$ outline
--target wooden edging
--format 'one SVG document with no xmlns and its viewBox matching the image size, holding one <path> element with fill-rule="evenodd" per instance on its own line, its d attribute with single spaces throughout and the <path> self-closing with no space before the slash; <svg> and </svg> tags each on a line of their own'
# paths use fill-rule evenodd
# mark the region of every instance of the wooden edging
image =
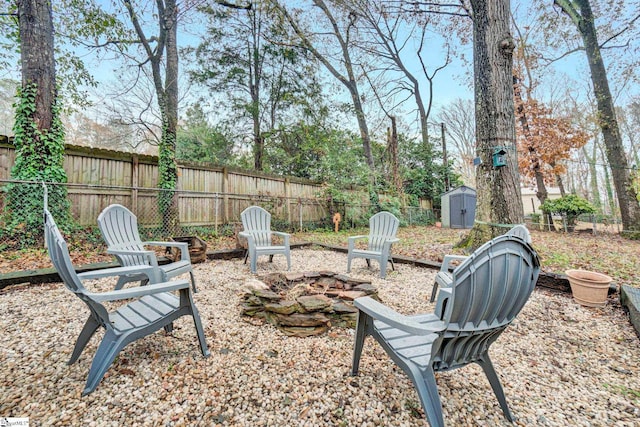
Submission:
<svg viewBox="0 0 640 427">
<path fill-rule="evenodd" d="M 61 280 L 54 268 L 48 268 L 44 269 L 20 271 L 0 274 L 0 290 L 12 285 L 29 283 L 30 284 L 37 284 L 55 282 L 60 282 Z M 568 280 L 565 275 L 541 272 L 536 286 L 566 293 L 571 292 Z M 416 259 L 398 255 L 394 255 L 393 259 L 396 263 L 413 265 L 419 267 L 434 269 L 439 270 L 442 263 L 426 260 Z M 239 248 L 238 249 L 211 251 L 207 252 L 207 259 L 231 259 L 244 257 L 245 249 Z M 315 246 L 338 252 L 347 253 L 347 247 L 329 245 L 315 242 L 304 242 L 302 243 L 291 244 L 291 248 L 297 248 Z M 102 262 L 80 266 L 76 270 L 78 273 L 120 266 L 117 262 Z M 609 293 L 617 292 L 617 287 L 614 283 L 610 288 Z M 160 264 L 170 262 L 169 259 L 160 257 L 159 260 Z"/>
</svg>

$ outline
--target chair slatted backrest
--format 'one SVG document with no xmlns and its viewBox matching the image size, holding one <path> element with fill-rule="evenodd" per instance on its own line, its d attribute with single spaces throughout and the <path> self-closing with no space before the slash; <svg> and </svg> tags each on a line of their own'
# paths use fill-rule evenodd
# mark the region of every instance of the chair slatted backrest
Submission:
<svg viewBox="0 0 640 427">
<path fill-rule="evenodd" d="M 447 328 L 434 345 L 433 359 L 435 368 L 439 370 L 451 369 L 468 363 L 478 359 L 513 320 L 526 303 L 534 288 L 539 274 L 540 266 L 537 254 L 529 244 L 517 236 L 505 235 L 499 236 L 483 245 L 453 271 L 453 285 L 451 297 L 444 310 L 443 319 L 447 324 Z"/>
<path fill-rule="evenodd" d="M 130 210 L 123 206 L 118 204 L 113 204 L 102 211 L 98 217 L 98 225 L 105 241 L 109 247 L 117 247 L 120 249 L 135 250 L 140 251 L 144 250 L 144 246 L 139 234 L 138 227 L 137 218 Z M 136 255 L 116 255 L 123 266 L 140 265 L 144 265 L 149 262 L 145 257 Z"/>
<path fill-rule="evenodd" d="M 272 244 L 271 237 L 272 235 L 270 227 L 271 219 L 271 214 L 264 209 L 258 206 L 251 206 L 243 211 L 241 214 L 241 218 L 244 230 L 253 234 L 256 246 L 271 246 Z"/>
<path fill-rule="evenodd" d="M 399 224 L 399 220 L 392 213 L 382 211 L 372 216 L 369 221 L 369 230 L 370 228 L 368 243 L 368 249 L 374 251 L 381 251 L 385 243 L 388 239 L 395 238 L 396 236 Z"/>
<path fill-rule="evenodd" d="M 96 302 L 87 295 L 87 290 L 83 285 L 76 272 L 71 260 L 67 244 L 57 226 L 50 212 L 46 209 L 44 213 L 45 229 L 45 241 L 51 261 L 66 287 L 88 305 L 90 311 L 94 314 L 96 319 L 100 319 L 100 321 L 108 320 L 108 313 L 102 305 Z"/>
</svg>

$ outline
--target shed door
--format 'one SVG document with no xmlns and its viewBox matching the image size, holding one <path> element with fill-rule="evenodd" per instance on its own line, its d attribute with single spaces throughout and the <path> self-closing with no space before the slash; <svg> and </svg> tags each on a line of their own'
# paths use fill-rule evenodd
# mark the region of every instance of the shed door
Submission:
<svg viewBox="0 0 640 427">
<path fill-rule="evenodd" d="M 475 217 L 476 198 L 474 194 L 461 193 L 459 194 L 454 194 L 450 196 L 450 228 L 472 228 Z"/>
<path fill-rule="evenodd" d="M 465 194 L 464 200 L 464 206 L 465 212 L 463 216 L 464 228 L 468 229 L 473 227 L 474 222 L 475 218 L 476 200 L 476 196 L 473 194 Z"/>
<path fill-rule="evenodd" d="M 464 206 L 465 198 L 463 193 L 450 195 L 450 228 L 464 228 Z"/>
</svg>

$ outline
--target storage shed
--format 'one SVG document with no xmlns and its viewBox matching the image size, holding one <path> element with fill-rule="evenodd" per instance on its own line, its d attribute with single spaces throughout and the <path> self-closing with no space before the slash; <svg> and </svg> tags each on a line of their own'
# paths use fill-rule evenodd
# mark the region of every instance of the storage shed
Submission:
<svg viewBox="0 0 640 427">
<path fill-rule="evenodd" d="M 451 228 L 472 228 L 474 223 L 476 204 L 476 190 L 472 188 L 462 185 L 441 195 L 441 217 L 442 227 Z"/>
</svg>

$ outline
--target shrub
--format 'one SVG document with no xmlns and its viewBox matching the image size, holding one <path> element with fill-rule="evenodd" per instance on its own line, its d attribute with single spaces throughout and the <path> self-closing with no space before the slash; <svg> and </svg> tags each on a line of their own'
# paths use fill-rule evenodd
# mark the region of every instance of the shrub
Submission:
<svg viewBox="0 0 640 427">
<path fill-rule="evenodd" d="M 539 207 L 544 213 L 559 214 L 565 216 L 569 227 L 575 226 L 578 216 L 582 214 L 590 214 L 595 212 L 595 208 L 585 199 L 574 194 L 570 194 L 558 199 L 551 200 L 547 200 Z"/>
</svg>

